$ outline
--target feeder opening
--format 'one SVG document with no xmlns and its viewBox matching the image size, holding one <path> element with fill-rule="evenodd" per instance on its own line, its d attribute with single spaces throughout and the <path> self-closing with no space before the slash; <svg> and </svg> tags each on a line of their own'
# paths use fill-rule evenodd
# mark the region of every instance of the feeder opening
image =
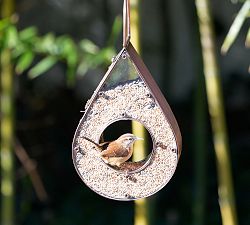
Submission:
<svg viewBox="0 0 250 225">
<path fill-rule="evenodd" d="M 107 141 L 117 141 L 122 135 L 127 134 L 132 134 L 139 138 L 143 138 L 143 140 L 136 140 L 136 141 L 132 143 L 133 153 L 131 157 L 124 162 L 119 165 L 120 166 L 115 165 L 111 165 L 112 161 L 111 163 L 106 162 L 106 164 L 116 170 L 120 171 L 131 172 L 136 171 L 143 168 L 149 162 L 152 152 L 153 146 L 153 142 L 150 134 L 146 128 L 143 124 L 137 121 L 133 120 L 133 126 L 135 127 L 135 133 L 133 133 L 132 128 L 132 120 L 126 120 L 128 119 L 124 120 L 120 120 L 115 122 L 111 124 L 105 129 L 100 138 L 99 143 L 101 143 Z M 137 130 L 136 129 L 141 129 L 142 127 L 145 128 L 143 134 L 139 135 Z M 123 142 L 123 137 L 122 140 L 118 141 L 119 144 Z"/>
</svg>

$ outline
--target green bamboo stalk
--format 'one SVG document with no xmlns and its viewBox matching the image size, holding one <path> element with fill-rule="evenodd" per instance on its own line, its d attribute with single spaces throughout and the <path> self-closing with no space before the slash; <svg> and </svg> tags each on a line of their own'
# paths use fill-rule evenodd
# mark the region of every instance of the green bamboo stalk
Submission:
<svg viewBox="0 0 250 225">
<path fill-rule="evenodd" d="M 14 163 L 13 148 L 14 122 L 14 118 L 13 89 L 13 76 L 11 62 L 11 57 L 9 49 L 5 49 L 1 54 L 1 215 L 2 225 L 14 225 Z"/>
<path fill-rule="evenodd" d="M 139 54 L 140 52 L 140 42 L 139 21 L 139 10 L 140 0 L 132 0 L 130 1 L 131 5 L 131 38 L 131 42 L 137 51 Z M 138 161 L 142 159 L 147 157 L 146 148 L 146 137 L 145 128 L 139 123 L 135 121 L 132 121 L 132 130 L 133 134 L 144 139 L 144 141 L 142 142 L 137 142 L 135 143 L 135 147 L 136 151 L 134 151 L 133 156 L 133 161 Z M 149 225 L 149 204 L 147 199 L 141 199 L 135 201 L 135 206 L 134 225 Z"/>
<path fill-rule="evenodd" d="M 11 59 L 11 53 L 9 49 L 4 49 L 0 54 L 0 59 L 1 93 L 1 103 L 0 101 L 1 117 L 1 154 L 1 225 L 14 225 L 15 216 L 14 209 L 14 157 L 13 148 L 14 138 L 13 140 L 14 132 L 14 113 L 13 86 L 14 82 L 13 77 L 13 71 Z M 9 17 L 12 15 L 14 7 L 14 0 L 3 0 L 1 7 L 1 18 Z"/>
<path fill-rule="evenodd" d="M 229 152 L 229 148 L 227 131 L 223 103 L 222 89 L 219 76 L 219 70 L 217 62 L 214 39 L 214 33 L 210 10 L 209 1 L 207 0 L 195 0 L 198 17 L 201 40 L 203 59 L 203 63 L 206 87 L 209 110 L 212 125 L 214 145 L 217 163 L 218 183 L 218 191 L 220 208 L 223 225 L 238 225 L 237 219 L 233 183 L 232 179 L 231 164 Z"/>
</svg>

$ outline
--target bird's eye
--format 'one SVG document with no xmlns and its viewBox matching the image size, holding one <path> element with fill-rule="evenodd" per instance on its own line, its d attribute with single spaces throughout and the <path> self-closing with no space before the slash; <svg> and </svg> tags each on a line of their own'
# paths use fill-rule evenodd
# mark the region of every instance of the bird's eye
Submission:
<svg viewBox="0 0 250 225">
<path fill-rule="evenodd" d="M 129 138 L 130 141 L 134 140 L 132 139 L 134 138 Z"/>
</svg>

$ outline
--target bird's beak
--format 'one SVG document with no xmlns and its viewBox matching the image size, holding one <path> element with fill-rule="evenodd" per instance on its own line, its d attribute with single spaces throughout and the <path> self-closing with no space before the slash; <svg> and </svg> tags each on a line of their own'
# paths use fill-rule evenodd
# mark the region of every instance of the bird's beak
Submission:
<svg viewBox="0 0 250 225">
<path fill-rule="evenodd" d="M 136 136 L 136 140 L 145 140 L 143 138 L 137 137 Z"/>
</svg>

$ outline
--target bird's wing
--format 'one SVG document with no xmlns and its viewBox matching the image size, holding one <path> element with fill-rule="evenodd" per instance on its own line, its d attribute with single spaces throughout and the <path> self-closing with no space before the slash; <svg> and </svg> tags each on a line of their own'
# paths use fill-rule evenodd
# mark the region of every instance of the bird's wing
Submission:
<svg viewBox="0 0 250 225">
<path fill-rule="evenodd" d="M 119 148 L 117 143 L 116 142 L 112 142 L 108 145 L 107 149 L 101 152 L 101 156 L 104 157 L 108 158 L 113 157 L 124 157 L 128 156 L 129 152 L 126 148 Z M 119 149 L 119 151 L 113 151 L 113 149 Z"/>
</svg>

